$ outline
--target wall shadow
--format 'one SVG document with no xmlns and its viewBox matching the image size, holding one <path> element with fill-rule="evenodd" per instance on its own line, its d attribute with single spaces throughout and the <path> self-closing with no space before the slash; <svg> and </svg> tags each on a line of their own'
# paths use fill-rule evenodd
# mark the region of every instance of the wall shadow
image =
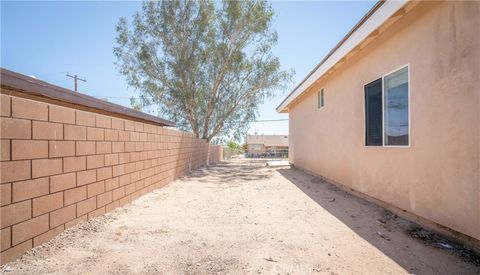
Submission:
<svg viewBox="0 0 480 275">
<path fill-rule="evenodd" d="M 187 175 L 188 178 L 195 178 L 196 181 L 205 183 L 224 184 L 229 184 L 233 182 L 244 183 L 252 182 L 253 183 L 258 180 L 264 180 L 272 177 L 275 171 L 270 169 L 266 169 L 264 160 L 257 161 L 252 161 L 247 163 L 247 165 L 243 162 L 227 161 L 229 162 L 220 162 L 215 165 L 206 167 L 203 169 L 199 169 Z"/>
<path fill-rule="evenodd" d="M 375 247 L 410 273 L 419 274 L 457 274 L 460 269 L 463 273 L 480 274 L 480 265 L 476 262 L 479 258 L 475 255 L 470 254 L 460 245 L 441 238 L 431 240 L 422 238 L 422 236 L 439 236 L 423 229 L 417 224 L 397 216 L 384 208 L 348 193 L 332 184 L 294 168 L 276 169 L 284 177 L 324 209 L 334 216 L 358 235 Z M 415 235 L 416 232 L 424 235 Z"/>
</svg>

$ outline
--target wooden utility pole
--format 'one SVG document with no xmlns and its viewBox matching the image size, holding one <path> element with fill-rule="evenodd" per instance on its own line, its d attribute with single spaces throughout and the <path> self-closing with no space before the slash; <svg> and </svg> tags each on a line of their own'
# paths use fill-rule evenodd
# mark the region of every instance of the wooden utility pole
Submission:
<svg viewBox="0 0 480 275">
<path fill-rule="evenodd" d="M 77 76 L 78 75 L 73 75 L 73 76 L 68 73 L 67 72 L 67 77 L 70 77 L 74 79 L 74 91 L 77 92 L 77 88 L 78 86 L 77 81 L 79 80 L 85 82 L 86 82 L 86 78 L 83 79 Z"/>
</svg>

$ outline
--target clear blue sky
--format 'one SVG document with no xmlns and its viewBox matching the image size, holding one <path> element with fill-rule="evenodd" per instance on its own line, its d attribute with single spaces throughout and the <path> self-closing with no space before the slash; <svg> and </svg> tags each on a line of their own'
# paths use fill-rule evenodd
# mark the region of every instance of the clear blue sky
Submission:
<svg viewBox="0 0 480 275">
<path fill-rule="evenodd" d="M 141 6 L 141 2 L 109 2 L 105 1 L 87 2 L 9 2 L 1 1 L 1 67 L 28 75 L 33 75 L 40 79 L 56 85 L 73 89 L 73 80 L 64 76 L 68 72 L 87 78 L 87 83 L 80 82 L 78 91 L 97 97 L 107 97 L 109 101 L 128 106 L 130 97 L 136 95 L 134 90 L 128 87 L 124 77 L 117 72 L 114 64 L 113 47 L 115 43 L 115 26 L 120 17 L 130 18 Z M 289 2 L 271 2 L 276 14 L 274 26 L 279 35 L 279 42 L 273 51 L 280 59 L 284 69 L 294 69 L 296 73 L 289 89 L 277 92 L 276 97 L 261 106 L 259 120 L 288 118 L 288 114 L 277 114 L 275 109 L 283 99 L 341 39 L 375 3 L 375 1 L 335 2 L 307 2 L 291 1 Z M 249 132 L 263 134 L 288 134 L 288 122 L 253 123 Z"/>
</svg>

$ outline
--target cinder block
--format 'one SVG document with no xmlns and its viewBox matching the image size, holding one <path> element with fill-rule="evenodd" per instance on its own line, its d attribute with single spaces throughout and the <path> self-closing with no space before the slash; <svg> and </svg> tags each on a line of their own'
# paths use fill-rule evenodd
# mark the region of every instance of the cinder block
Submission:
<svg viewBox="0 0 480 275">
<path fill-rule="evenodd" d="M 112 128 L 115 129 L 120 130 L 124 130 L 124 120 L 122 119 L 113 117 L 112 120 Z"/>
<path fill-rule="evenodd" d="M 124 197 L 119 200 L 119 206 L 123 206 L 131 202 L 131 198 L 130 195 L 128 195 Z"/>
<path fill-rule="evenodd" d="M 58 122 L 71 124 L 75 124 L 75 110 L 73 109 L 60 106 L 56 105 L 50 104 L 49 109 L 49 120 L 53 122 Z"/>
<path fill-rule="evenodd" d="M 0 117 L 0 130 L 1 128 L 0 134 L 2 139 L 31 139 L 31 121 L 29 120 L 10 118 L 4 117 Z"/>
<path fill-rule="evenodd" d="M 147 136 L 148 136 L 147 133 L 139 133 L 139 141 L 146 142 L 148 141 Z"/>
<path fill-rule="evenodd" d="M 66 173 L 68 174 L 63 174 L 55 176 L 51 176 L 50 179 L 50 192 L 54 193 L 55 192 L 62 191 L 67 189 L 74 188 L 76 185 L 76 173 Z"/>
<path fill-rule="evenodd" d="M 32 159 L 43 158 L 48 158 L 48 141 L 22 140 L 12 140 L 12 160 Z"/>
<path fill-rule="evenodd" d="M 63 192 L 60 192 L 45 196 L 44 196 L 34 199 L 33 200 L 33 216 L 35 217 L 40 215 L 60 208 L 63 207 Z"/>
<path fill-rule="evenodd" d="M 76 123 L 77 125 L 90 126 L 95 126 L 95 114 L 93 113 L 82 111 L 76 110 Z"/>
<path fill-rule="evenodd" d="M 112 153 L 112 143 L 110 142 L 96 142 L 96 153 L 99 154 L 107 154 Z"/>
<path fill-rule="evenodd" d="M 130 153 L 120 153 L 119 156 L 119 164 L 122 164 L 127 163 L 131 161 L 130 157 Z"/>
<path fill-rule="evenodd" d="M 63 159 L 64 173 L 68 173 L 69 172 L 86 170 L 86 158 L 85 156 L 81 156 L 79 157 L 66 157 Z"/>
<path fill-rule="evenodd" d="M 91 198 L 77 203 L 77 217 L 84 215 L 96 209 L 96 197 L 93 197 Z"/>
<path fill-rule="evenodd" d="M 144 132 L 144 123 L 138 122 L 134 122 L 135 126 L 135 131 L 138 132 Z"/>
<path fill-rule="evenodd" d="M 0 163 L 0 167 L 1 175 L 0 173 L 1 183 L 30 179 L 30 174 L 31 167 L 30 160 L 23 160 L 21 161 L 9 161 Z"/>
<path fill-rule="evenodd" d="M 53 228 L 66 223 L 76 218 L 76 206 L 77 205 L 73 204 L 72 205 L 56 210 L 50 213 L 50 228 Z"/>
<path fill-rule="evenodd" d="M 49 230 L 48 213 L 44 215 L 40 216 L 21 223 L 13 226 L 12 229 L 12 245 L 16 245 L 26 240 L 30 239 L 43 233 Z"/>
<path fill-rule="evenodd" d="M 119 207 L 119 201 L 117 200 L 115 201 L 111 202 L 113 203 L 108 204 L 105 206 L 106 210 L 106 212 L 108 212 L 112 211 L 118 207 Z"/>
<path fill-rule="evenodd" d="M 113 200 L 117 200 L 125 196 L 125 187 L 119 187 L 121 188 L 114 189 L 112 193 L 112 198 Z"/>
<path fill-rule="evenodd" d="M 34 246 L 38 246 L 52 239 L 64 231 L 64 225 L 61 225 L 44 233 L 38 236 L 33 239 Z"/>
<path fill-rule="evenodd" d="M 96 180 L 96 169 L 91 169 L 93 170 L 89 170 L 78 172 L 77 173 L 77 186 L 79 186 L 95 182 Z"/>
<path fill-rule="evenodd" d="M 106 141 L 118 141 L 118 130 L 105 129 L 104 132 L 104 137 Z"/>
<path fill-rule="evenodd" d="M 135 163 L 128 163 L 123 165 L 125 165 L 125 173 L 131 173 L 135 171 Z"/>
<path fill-rule="evenodd" d="M 135 142 L 140 140 L 139 134 L 141 133 L 137 132 L 130 132 L 130 141 L 135 141 Z"/>
<path fill-rule="evenodd" d="M 92 156 L 87 156 L 87 169 L 97 168 L 105 166 L 104 165 L 104 156 L 102 155 L 90 155 Z"/>
<path fill-rule="evenodd" d="M 112 202 L 112 191 L 110 191 L 105 193 L 97 195 L 97 207 L 100 207 L 106 205 L 111 202 Z"/>
<path fill-rule="evenodd" d="M 3 251 L 11 247 L 11 228 L 9 227 L 5 228 L 0 230 L 0 235 L 1 241 L 0 239 L 1 245 L 1 251 Z"/>
<path fill-rule="evenodd" d="M 104 129 L 102 128 L 98 128 L 88 127 L 87 130 L 87 140 L 91 140 L 102 141 L 104 140 Z"/>
<path fill-rule="evenodd" d="M 1 150 L 0 155 L 0 160 L 2 161 L 6 161 L 10 160 L 10 155 L 11 151 L 10 144 L 10 140 L 1 140 L 0 143 Z"/>
<path fill-rule="evenodd" d="M 49 154 L 50 158 L 57 157 L 61 157 L 74 156 L 75 154 L 75 141 L 49 141 Z"/>
<path fill-rule="evenodd" d="M 139 198 L 141 195 L 140 191 L 138 191 L 133 193 L 129 196 L 131 196 L 131 200 L 133 201 Z"/>
<path fill-rule="evenodd" d="M 84 155 L 92 155 L 96 153 L 96 150 L 95 141 L 77 141 L 76 144 L 76 154 L 77 156 Z"/>
<path fill-rule="evenodd" d="M 17 203 L 8 205 L 1 208 L 1 220 L 0 218 L 1 225 L 1 229 L 11 225 L 31 218 L 31 200 L 21 202 Z"/>
<path fill-rule="evenodd" d="M 131 178 L 131 174 L 125 174 L 127 175 L 123 175 L 119 177 L 119 185 L 122 186 L 129 184 L 132 182 Z"/>
<path fill-rule="evenodd" d="M 48 105 L 47 103 L 16 97 L 12 97 L 12 117 L 21 118 L 40 120 L 48 120 Z"/>
<path fill-rule="evenodd" d="M 125 186 L 125 192 L 127 195 L 131 194 L 136 191 L 135 183 L 132 183 Z"/>
<path fill-rule="evenodd" d="M 118 187 L 119 185 L 119 178 L 117 177 L 115 178 L 107 179 L 105 182 L 105 190 L 108 191 L 109 191 Z"/>
<path fill-rule="evenodd" d="M 13 260 L 17 258 L 24 253 L 32 248 L 32 240 L 28 240 L 9 249 L 1 252 L 0 263 L 0 264 L 4 264 Z"/>
<path fill-rule="evenodd" d="M 0 187 L 0 205 L 3 206 L 7 205 L 11 203 L 12 195 L 12 190 L 11 183 L 5 183 L 7 184 L 2 184 Z"/>
<path fill-rule="evenodd" d="M 81 126 L 71 125 L 66 124 L 65 126 L 64 124 L 64 129 L 65 133 L 63 134 L 65 135 L 64 138 L 66 140 L 86 140 L 87 138 L 87 131 L 85 126 Z"/>
<path fill-rule="evenodd" d="M 104 181 L 100 181 L 95 183 L 87 185 L 87 194 L 88 198 L 95 196 L 101 193 L 105 192 L 105 183 Z"/>
<path fill-rule="evenodd" d="M 121 152 L 125 152 L 124 142 L 112 142 L 112 152 L 117 153 Z"/>
<path fill-rule="evenodd" d="M 111 128 L 111 117 L 102 115 L 96 115 L 96 127 L 101 128 Z"/>
<path fill-rule="evenodd" d="M 41 196 L 49 194 L 49 177 L 45 177 L 41 178 L 30 180 L 15 182 L 12 185 L 13 198 L 13 202 L 16 202 Z"/>
<path fill-rule="evenodd" d="M 118 133 L 119 137 L 118 141 L 130 141 L 130 132 L 124 131 L 119 131 Z"/>
<path fill-rule="evenodd" d="M 97 171 L 97 179 L 98 181 L 108 179 L 112 177 L 112 167 L 106 167 L 102 168 L 98 168 Z"/>
<path fill-rule="evenodd" d="M 125 174 L 126 173 L 125 170 L 125 165 L 127 164 L 123 164 L 119 165 L 113 166 L 113 175 L 114 177 Z"/>
<path fill-rule="evenodd" d="M 87 221 L 87 215 L 82 215 L 84 216 L 81 216 L 71 221 L 66 223 L 65 225 L 65 229 L 67 229 L 71 227 L 76 225 L 77 224 L 82 222 Z"/>
<path fill-rule="evenodd" d="M 124 126 L 126 131 L 135 131 L 135 122 L 130 120 L 125 120 L 124 122 Z"/>
<path fill-rule="evenodd" d="M 105 166 L 108 166 L 117 165 L 119 162 L 118 154 L 106 154 L 105 157 Z"/>
<path fill-rule="evenodd" d="M 87 191 L 86 186 L 82 186 L 74 189 L 69 189 L 64 191 L 64 199 L 65 205 L 69 205 L 83 200 L 87 198 Z"/>
<path fill-rule="evenodd" d="M 102 215 L 105 214 L 105 207 L 100 207 L 102 208 L 99 208 L 89 213 L 88 212 L 88 217 L 89 221 L 91 219 Z"/>
<path fill-rule="evenodd" d="M 63 138 L 63 124 L 57 123 L 47 122 L 37 121 L 33 121 L 33 139 L 54 140 L 62 140 Z"/>
<path fill-rule="evenodd" d="M 3 94 L 0 94 L 0 115 L 3 116 L 7 116 L 7 117 L 11 115 L 11 97 Z"/>
<path fill-rule="evenodd" d="M 62 172 L 62 158 L 58 158 L 54 159 L 44 159 L 32 160 L 32 178 L 36 178 L 41 177 L 59 174 L 63 173 Z"/>
<path fill-rule="evenodd" d="M 125 152 L 134 152 L 135 150 L 135 142 L 125 142 L 124 144 L 124 148 Z"/>
</svg>

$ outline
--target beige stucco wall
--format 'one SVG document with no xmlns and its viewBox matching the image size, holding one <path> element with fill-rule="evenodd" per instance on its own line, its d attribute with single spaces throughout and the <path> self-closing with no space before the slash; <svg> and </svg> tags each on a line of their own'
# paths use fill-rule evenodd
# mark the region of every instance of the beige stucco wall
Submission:
<svg viewBox="0 0 480 275">
<path fill-rule="evenodd" d="M 313 90 L 290 108 L 290 161 L 300 167 L 424 218 L 480 240 L 480 29 L 480 2 L 446 2 L 442 3 L 423 3 L 418 5 L 325 80 L 317 84 Z M 411 143 L 409 148 L 365 147 L 363 85 L 406 64 L 410 65 L 410 83 Z M 323 86 L 326 92 L 326 107 L 317 110 L 316 91 Z"/>
</svg>

